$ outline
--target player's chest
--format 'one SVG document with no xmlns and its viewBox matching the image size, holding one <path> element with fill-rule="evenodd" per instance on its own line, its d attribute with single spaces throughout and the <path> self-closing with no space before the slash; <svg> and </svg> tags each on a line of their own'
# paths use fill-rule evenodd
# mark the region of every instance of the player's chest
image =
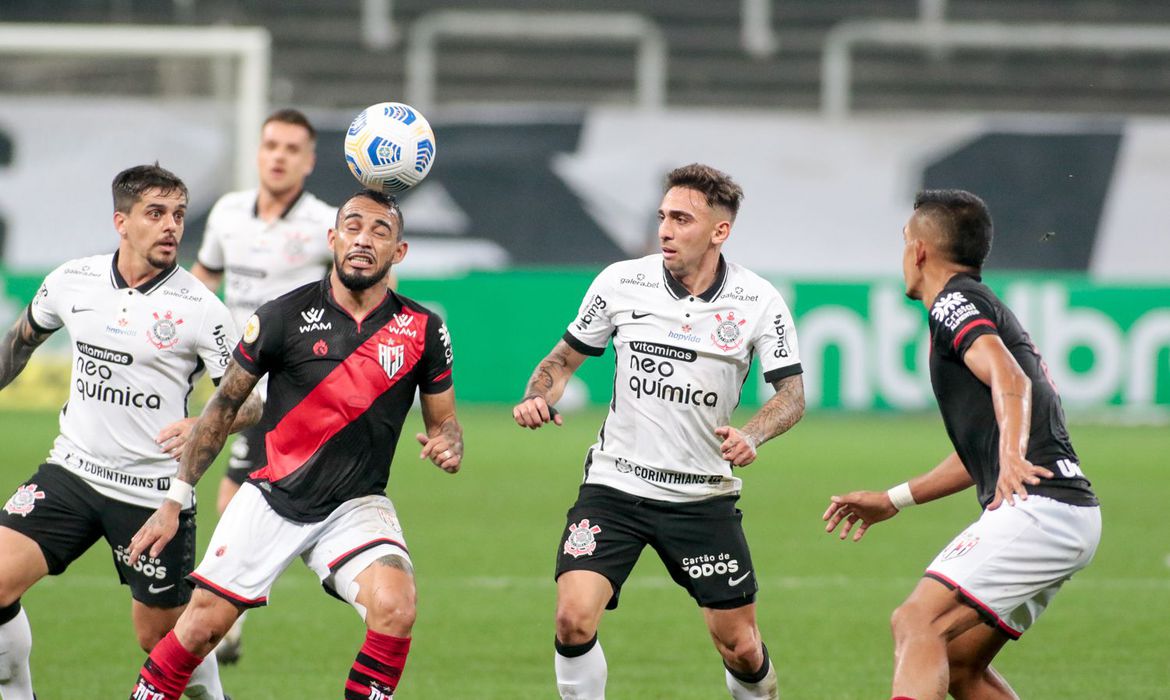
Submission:
<svg viewBox="0 0 1170 700">
<path fill-rule="evenodd" d="M 732 359 L 744 359 L 751 353 L 751 340 L 758 332 L 759 316 L 755 309 L 741 305 L 685 299 L 653 303 L 634 299 L 618 304 L 613 316 L 616 329 L 615 346 L 626 346 L 632 348 L 649 343 L 686 350 L 699 356 Z"/>
<path fill-rule="evenodd" d="M 247 267 L 272 272 L 285 268 L 294 268 L 308 263 L 320 257 L 326 235 L 326 230 L 298 220 L 282 220 L 271 224 L 253 220 L 223 233 L 221 237 L 227 262 L 229 268 Z"/>
<path fill-rule="evenodd" d="M 422 358 L 425 340 L 424 328 L 419 317 L 407 314 L 395 314 L 374 319 L 365 319 L 361 324 L 329 307 L 310 307 L 300 313 L 286 329 L 284 353 L 286 357 L 284 367 L 289 379 L 295 384 L 312 386 L 328 379 L 335 381 L 342 377 L 356 385 L 367 383 L 382 385 L 396 384 L 413 375 L 411 371 Z"/>
<path fill-rule="evenodd" d="M 162 366 L 188 363 L 196 348 L 202 319 L 198 309 L 182 299 L 187 290 L 173 290 L 172 294 L 164 296 L 161 290 L 155 290 L 150 294 L 143 294 L 134 290 L 121 289 L 96 291 L 76 296 L 63 311 L 64 319 L 80 355 L 97 359 L 110 357 L 112 362 L 129 366 Z M 211 329 L 223 343 L 227 343 L 225 328 Z"/>
</svg>

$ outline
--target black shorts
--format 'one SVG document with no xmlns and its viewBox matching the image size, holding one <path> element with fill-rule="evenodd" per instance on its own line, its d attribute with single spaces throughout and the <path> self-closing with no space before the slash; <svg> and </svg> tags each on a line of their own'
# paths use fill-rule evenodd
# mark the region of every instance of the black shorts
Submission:
<svg viewBox="0 0 1170 700">
<path fill-rule="evenodd" d="M 224 476 L 238 485 L 245 483 L 250 473 L 263 467 L 267 463 L 265 445 L 265 431 L 258 426 L 252 426 L 237 434 L 232 445 L 227 469 Z"/>
<path fill-rule="evenodd" d="M 145 521 L 154 513 L 154 509 L 127 504 L 100 494 L 81 479 L 59 465 L 45 463 L 21 486 L 0 511 L 0 524 L 31 538 L 38 544 L 46 560 L 51 575 L 58 575 L 83 554 L 100 538 L 104 537 L 110 548 L 121 583 L 130 587 L 133 599 L 153 607 L 172 608 L 187 604 L 193 587 L 183 578 L 194 569 L 195 558 L 195 509 L 180 512 L 179 531 L 157 559 L 145 553 L 131 566 L 129 562 L 129 541 Z"/>
<path fill-rule="evenodd" d="M 725 496 L 697 502 L 677 503 L 640 498 L 612 488 L 588 484 L 581 486 L 577 502 L 567 513 L 568 522 L 558 547 L 556 578 L 567 571 L 584 570 L 600 573 L 611 582 L 614 592 L 606 608 L 616 609 L 622 586 L 646 545 L 651 546 L 658 554 L 674 581 L 687 590 L 700 606 L 721 609 L 737 608 L 754 602 L 758 588 L 749 550 L 742 527 L 742 512 L 735 507 L 739 496 Z"/>
</svg>

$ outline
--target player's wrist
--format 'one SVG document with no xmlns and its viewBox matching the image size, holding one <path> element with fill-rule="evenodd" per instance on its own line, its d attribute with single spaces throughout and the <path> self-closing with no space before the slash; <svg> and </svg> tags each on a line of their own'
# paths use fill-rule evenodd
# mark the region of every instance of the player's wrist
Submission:
<svg viewBox="0 0 1170 700">
<path fill-rule="evenodd" d="M 918 504 L 914 499 L 908 482 L 904 482 L 889 489 L 886 493 L 895 509 L 900 511 Z"/>
<path fill-rule="evenodd" d="M 173 478 L 164 498 L 177 503 L 181 508 L 185 508 L 193 502 L 194 486 L 178 478 Z"/>
</svg>

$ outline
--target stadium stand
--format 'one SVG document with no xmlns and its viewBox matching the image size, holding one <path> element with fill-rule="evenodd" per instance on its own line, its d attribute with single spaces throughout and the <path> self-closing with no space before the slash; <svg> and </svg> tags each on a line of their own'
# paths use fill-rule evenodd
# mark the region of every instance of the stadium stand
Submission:
<svg viewBox="0 0 1170 700">
<path fill-rule="evenodd" d="M 586 6 L 561 0 L 397 0 L 387 3 L 401 33 L 426 12 L 455 9 L 545 11 L 617 11 L 642 13 L 661 27 L 669 44 L 668 104 L 675 106 L 746 106 L 811 110 L 819 108 L 821 51 L 827 31 L 844 20 L 875 19 L 916 20 L 919 16 L 920 0 L 787 0 L 772 3 L 772 19 L 780 50 L 765 56 L 754 56 L 742 46 L 740 2 L 700 0 L 595 0 Z M 853 108 L 860 111 L 905 109 L 990 110 L 1152 114 L 1170 111 L 1170 53 L 1044 51 L 969 49 L 935 52 L 918 49 L 864 47 L 854 53 Z M 400 95 L 405 73 L 404 43 L 382 50 L 366 49 L 361 42 L 362 1 L 352 0 L 323 3 L 308 0 L 177 0 L 171 3 L 142 0 L 60 0 L 54 3 L 21 3 L 0 13 L 3 21 L 253 24 L 266 26 L 274 36 L 273 100 L 325 107 L 359 107 L 371 94 Z M 441 103 L 477 102 L 567 104 L 628 103 L 632 97 L 634 49 L 599 43 L 545 44 L 453 39 L 440 42 L 437 97 Z M 1170 26 L 1170 3 L 1160 0 L 951 0 L 945 4 L 947 21 Z M 61 71 L 60 90 L 101 93 L 113 79 L 124 89 L 129 74 L 148 84 L 160 78 L 147 61 L 127 61 L 122 73 Z M 6 70 L 0 88 L 52 84 L 52 66 L 41 63 L 26 70 Z"/>
</svg>

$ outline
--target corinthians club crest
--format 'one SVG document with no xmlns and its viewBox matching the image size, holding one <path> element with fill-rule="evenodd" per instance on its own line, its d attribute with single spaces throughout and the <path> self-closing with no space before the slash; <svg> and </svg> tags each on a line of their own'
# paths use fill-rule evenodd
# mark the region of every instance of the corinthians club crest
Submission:
<svg viewBox="0 0 1170 700">
<path fill-rule="evenodd" d="M 729 311 L 725 320 L 720 314 L 714 314 L 718 323 L 710 338 L 715 346 L 724 351 L 731 351 L 737 349 L 744 341 L 741 327 L 746 323 L 746 319 L 736 319 L 734 311 Z"/>
<path fill-rule="evenodd" d="M 178 343 L 178 326 L 184 323 L 182 319 L 174 319 L 171 311 L 166 311 L 162 317 L 156 312 L 152 313 L 154 321 L 147 333 L 147 337 L 150 343 L 160 350 L 170 348 Z"/>
<path fill-rule="evenodd" d="M 379 362 L 389 378 L 393 378 L 405 362 L 405 347 L 402 345 L 391 345 L 379 343 Z"/>
<path fill-rule="evenodd" d="M 34 510 L 37 500 L 45 499 L 45 493 L 39 490 L 35 483 L 20 486 L 15 493 L 7 502 L 4 506 L 4 510 L 11 515 L 15 515 L 26 516 Z"/>
<path fill-rule="evenodd" d="M 601 527 L 591 524 L 589 519 L 583 519 L 578 523 L 569 525 L 570 533 L 565 541 L 563 549 L 564 553 L 577 558 L 586 555 L 591 555 L 595 550 L 597 546 L 595 535 L 601 533 Z"/>
</svg>

